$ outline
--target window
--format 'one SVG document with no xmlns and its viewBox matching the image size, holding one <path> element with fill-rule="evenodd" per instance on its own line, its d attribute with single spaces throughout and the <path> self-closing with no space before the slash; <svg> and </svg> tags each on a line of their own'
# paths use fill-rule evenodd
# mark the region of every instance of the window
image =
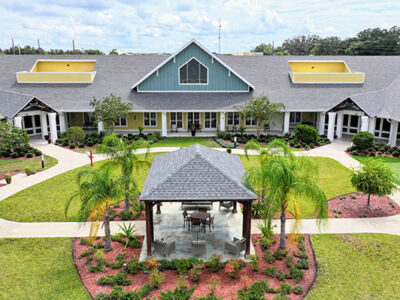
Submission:
<svg viewBox="0 0 400 300">
<path fill-rule="evenodd" d="M 227 115 L 227 125 L 232 125 L 234 126 L 239 125 L 240 121 L 239 112 L 228 112 Z"/>
<path fill-rule="evenodd" d="M 390 124 L 387 120 L 387 119 L 380 118 L 376 118 L 375 129 L 374 136 L 380 138 L 389 138 L 390 134 Z"/>
<path fill-rule="evenodd" d="M 204 115 L 204 127 L 207 128 L 216 128 L 217 126 L 217 113 L 215 112 L 205 112 Z"/>
<path fill-rule="evenodd" d="M 144 113 L 144 126 L 149 127 L 156 127 L 157 125 L 157 114 L 154 112 L 150 112 L 152 113 Z"/>
<path fill-rule="evenodd" d="M 84 112 L 83 115 L 84 121 L 84 125 L 92 125 L 94 122 L 94 118 L 93 113 L 89 112 Z"/>
<path fill-rule="evenodd" d="M 301 112 L 290 112 L 290 123 L 300 124 L 301 122 Z"/>
<path fill-rule="evenodd" d="M 250 116 L 247 116 L 245 119 L 245 125 L 248 126 L 257 126 L 257 122 Z"/>
<path fill-rule="evenodd" d="M 181 112 L 171 112 L 170 115 L 170 124 L 172 125 L 176 125 L 176 128 L 183 128 L 183 113 Z"/>
<path fill-rule="evenodd" d="M 208 69 L 202 64 L 199 61 L 194 58 L 193 58 L 188 62 L 179 68 L 179 83 L 182 84 L 207 84 L 208 82 Z"/>
<path fill-rule="evenodd" d="M 127 118 L 125 117 L 120 117 L 118 122 L 114 122 L 116 123 L 114 125 L 118 127 L 127 127 Z"/>
</svg>

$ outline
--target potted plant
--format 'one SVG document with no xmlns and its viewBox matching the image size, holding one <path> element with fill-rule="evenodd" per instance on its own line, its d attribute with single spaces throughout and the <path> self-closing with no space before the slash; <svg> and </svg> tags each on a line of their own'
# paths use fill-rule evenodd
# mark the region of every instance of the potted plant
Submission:
<svg viewBox="0 0 400 300">
<path fill-rule="evenodd" d="M 4 179 L 5 179 L 7 184 L 10 184 L 12 180 L 12 177 L 10 173 L 6 173 L 8 174 L 5 174 Z"/>
<path fill-rule="evenodd" d="M 138 126 L 139 134 L 139 136 L 143 137 L 141 136 L 143 136 L 142 132 L 144 128 L 142 126 Z"/>
<path fill-rule="evenodd" d="M 45 135 L 44 137 L 46 141 L 47 140 L 50 145 L 51 141 L 51 140 L 49 135 Z"/>
<path fill-rule="evenodd" d="M 25 169 L 24 169 L 27 176 L 30 176 L 32 171 L 31 172 L 31 168 L 26 166 Z"/>
<path fill-rule="evenodd" d="M 196 126 L 193 122 L 190 127 L 191 127 L 191 135 L 194 137 L 196 133 Z"/>
</svg>

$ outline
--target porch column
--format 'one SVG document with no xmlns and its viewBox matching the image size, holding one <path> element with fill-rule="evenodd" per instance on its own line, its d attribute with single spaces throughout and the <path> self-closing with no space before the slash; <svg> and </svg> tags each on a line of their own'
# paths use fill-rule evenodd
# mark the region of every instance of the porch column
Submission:
<svg viewBox="0 0 400 300">
<path fill-rule="evenodd" d="M 335 122 L 336 112 L 329 112 L 328 115 L 328 129 L 327 136 L 329 140 L 333 141 L 334 139 L 334 132 Z"/>
<path fill-rule="evenodd" d="M 51 142 L 54 143 L 57 139 L 58 138 L 57 133 L 56 116 L 56 113 L 48 113 L 50 126 L 50 134 Z"/>
<path fill-rule="evenodd" d="M 14 117 L 14 126 L 18 127 L 18 128 L 22 129 L 22 118 L 21 116 L 18 116 Z"/>
<path fill-rule="evenodd" d="M 225 130 L 225 112 L 220 112 L 220 131 L 224 132 Z"/>
<path fill-rule="evenodd" d="M 103 130 L 104 132 L 104 123 L 101 121 L 99 121 L 98 124 L 98 131 L 99 135 Z"/>
<path fill-rule="evenodd" d="M 376 118 L 374 117 L 372 118 L 370 118 L 369 123 L 368 131 L 372 134 L 374 135 L 375 131 L 376 122 Z"/>
<path fill-rule="evenodd" d="M 250 253 L 251 233 L 251 205 L 252 201 L 244 201 L 243 204 L 243 213 L 242 236 L 246 239 L 245 258 L 246 256 L 247 258 Z"/>
<path fill-rule="evenodd" d="M 343 112 L 338 112 L 337 114 L 336 131 L 337 138 L 342 138 L 342 133 L 343 129 L 342 131 L 343 125 Z"/>
<path fill-rule="evenodd" d="M 325 131 L 325 122 L 326 114 L 324 113 L 320 113 L 319 118 L 319 126 L 318 130 L 320 135 L 323 135 Z"/>
<path fill-rule="evenodd" d="M 389 141 L 388 145 L 392 147 L 396 146 L 397 142 L 398 124 L 398 122 L 397 121 L 391 120 L 391 125 L 390 130 Z"/>
<path fill-rule="evenodd" d="M 63 113 L 59 113 L 60 130 L 60 133 L 65 133 L 66 131 L 66 125 L 65 114 Z"/>
<path fill-rule="evenodd" d="M 48 136 L 48 126 L 47 119 L 46 115 L 47 116 L 46 112 L 41 112 L 40 117 L 41 126 L 42 138 L 44 139 L 47 134 Z"/>
<path fill-rule="evenodd" d="M 163 112 L 161 113 L 162 117 L 162 137 L 166 137 L 167 135 L 167 113 L 165 112 Z"/>
<path fill-rule="evenodd" d="M 150 257 L 152 256 L 152 239 L 153 241 L 152 232 L 152 225 L 153 221 L 152 216 L 152 203 L 148 201 L 145 201 L 146 221 L 146 240 L 147 252 L 147 256 Z"/>
<path fill-rule="evenodd" d="M 285 112 L 284 115 L 284 121 L 283 134 L 289 133 L 289 128 L 290 116 L 290 112 Z"/>
<path fill-rule="evenodd" d="M 362 116 L 361 119 L 361 131 L 368 131 L 369 125 L 369 120 L 368 116 Z"/>
</svg>

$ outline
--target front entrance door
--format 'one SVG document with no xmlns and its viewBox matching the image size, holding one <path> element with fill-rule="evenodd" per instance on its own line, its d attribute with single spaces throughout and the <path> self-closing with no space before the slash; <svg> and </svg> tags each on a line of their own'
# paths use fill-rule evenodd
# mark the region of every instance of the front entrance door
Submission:
<svg viewBox="0 0 400 300">
<path fill-rule="evenodd" d="M 32 135 L 36 135 L 41 134 L 41 124 L 40 115 L 27 115 L 29 116 L 24 116 L 23 119 L 22 125 L 24 130 L 31 136 Z"/>
<path fill-rule="evenodd" d="M 342 132 L 345 134 L 354 134 L 356 133 L 360 130 L 361 126 L 361 119 L 359 116 L 355 115 L 344 114 L 343 117 L 343 127 Z"/>
<path fill-rule="evenodd" d="M 205 112 L 204 115 L 204 128 L 207 129 L 216 129 L 217 125 L 217 113 L 215 112 Z"/>
<path fill-rule="evenodd" d="M 196 129 L 200 129 L 200 113 L 198 112 L 188 112 L 187 115 L 187 127 L 189 131 L 191 128 L 191 124 L 195 124 L 196 125 Z"/>
<path fill-rule="evenodd" d="M 172 125 L 176 125 L 176 129 L 178 130 L 183 129 L 183 113 L 181 112 L 171 112 L 170 115 L 170 123 L 171 127 L 169 128 L 172 128 Z"/>
</svg>

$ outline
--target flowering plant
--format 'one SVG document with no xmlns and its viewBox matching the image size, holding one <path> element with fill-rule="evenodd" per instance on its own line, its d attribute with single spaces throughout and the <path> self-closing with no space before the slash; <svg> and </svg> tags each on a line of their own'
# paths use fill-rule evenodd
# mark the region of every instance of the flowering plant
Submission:
<svg viewBox="0 0 400 300">
<path fill-rule="evenodd" d="M 241 268 L 242 269 L 243 267 L 243 262 L 239 261 L 241 260 L 234 259 L 230 259 L 226 264 L 224 270 L 229 276 L 233 278 L 237 278 L 238 275 Z"/>
<path fill-rule="evenodd" d="M 157 259 L 153 258 L 152 258 L 148 260 L 147 259 L 146 268 L 147 269 L 151 271 L 152 270 L 157 270 L 160 266 L 160 264 Z"/>
</svg>

